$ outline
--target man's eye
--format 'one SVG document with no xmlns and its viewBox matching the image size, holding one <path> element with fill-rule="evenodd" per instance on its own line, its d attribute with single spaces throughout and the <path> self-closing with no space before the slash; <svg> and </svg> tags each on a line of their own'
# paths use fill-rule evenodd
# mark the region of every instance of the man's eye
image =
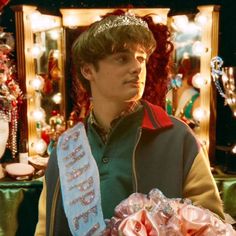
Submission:
<svg viewBox="0 0 236 236">
<path fill-rule="evenodd" d="M 126 56 L 120 56 L 116 58 L 116 61 L 120 63 L 124 63 L 128 61 L 128 57 Z"/>
<path fill-rule="evenodd" d="M 139 57 L 137 57 L 137 59 L 140 63 L 144 63 L 146 60 L 147 59 L 141 56 Z"/>
</svg>

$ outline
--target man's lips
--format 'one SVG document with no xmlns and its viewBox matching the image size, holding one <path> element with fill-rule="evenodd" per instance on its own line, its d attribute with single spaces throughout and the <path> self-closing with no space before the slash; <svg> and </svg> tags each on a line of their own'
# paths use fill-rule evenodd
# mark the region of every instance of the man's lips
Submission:
<svg viewBox="0 0 236 236">
<path fill-rule="evenodd" d="M 143 84 L 142 80 L 141 82 L 140 79 L 134 78 L 136 79 L 132 79 L 124 82 L 126 84 L 138 84 L 136 85 L 140 84 Z"/>
</svg>

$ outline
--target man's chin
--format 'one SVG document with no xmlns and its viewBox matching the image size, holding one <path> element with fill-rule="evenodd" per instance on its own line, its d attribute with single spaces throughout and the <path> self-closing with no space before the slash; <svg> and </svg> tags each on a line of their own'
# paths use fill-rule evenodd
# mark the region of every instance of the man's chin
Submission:
<svg viewBox="0 0 236 236">
<path fill-rule="evenodd" d="M 126 102 L 135 102 L 139 101 L 142 97 L 142 94 L 136 94 L 132 96 L 130 96 L 127 100 L 126 98 Z"/>
</svg>

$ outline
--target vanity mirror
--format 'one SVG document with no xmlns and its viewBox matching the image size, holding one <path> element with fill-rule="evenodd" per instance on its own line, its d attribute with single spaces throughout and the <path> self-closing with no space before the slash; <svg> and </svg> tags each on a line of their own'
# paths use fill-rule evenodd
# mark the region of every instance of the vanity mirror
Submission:
<svg viewBox="0 0 236 236">
<path fill-rule="evenodd" d="M 214 159 L 215 137 L 216 109 L 216 99 L 215 90 L 211 78 L 211 71 L 210 64 L 211 58 L 217 55 L 218 49 L 219 6 L 199 6 L 197 9 L 198 13 L 181 14 L 169 17 L 169 25 L 172 32 L 174 45 L 175 45 L 174 58 L 174 67 L 170 89 L 167 95 L 166 102 L 166 106 L 168 113 L 177 116 L 190 125 L 208 152 L 211 159 Z"/>
<path fill-rule="evenodd" d="M 45 122 L 49 125 L 50 112 L 57 110 L 63 118 L 68 121 L 70 113 L 74 110 L 77 101 L 72 101 L 71 95 L 71 91 L 73 77 L 71 69 L 70 55 L 72 43 L 85 27 L 99 19 L 99 17 L 115 10 L 107 8 L 105 9 L 78 9 L 74 8 L 66 9 L 60 9 L 62 17 L 49 16 L 57 25 L 44 29 L 36 30 L 32 27 L 29 15 L 36 11 L 36 7 L 22 6 L 17 6 L 12 9 L 15 11 L 16 21 L 17 54 L 18 70 L 18 75 L 21 81 L 21 86 L 27 94 L 29 98 L 22 114 L 27 114 L 27 117 L 22 117 L 23 124 L 21 128 L 20 139 L 28 141 L 30 155 L 36 152 L 32 144 L 37 138 L 37 131 L 43 128 L 31 117 L 32 112 L 36 107 L 45 109 Z M 176 88 L 172 89 L 172 94 L 168 97 L 170 100 L 169 108 L 170 112 L 176 114 L 178 108 L 181 115 L 182 109 L 178 107 L 182 99 L 184 104 L 190 104 L 194 97 L 196 105 L 189 106 L 188 112 L 190 116 L 187 120 L 193 122 L 194 131 L 209 152 L 211 159 L 214 155 L 215 133 L 215 118 L 216 114 L 215 103 L 215 89 L 211 82 L 210 63 L 211 58 L 218 54 L 218 40 L 219 10 L 219 6 L 199 6 L 197 14 L 188 14 L 184 16 L 167 16 L 170 9 L 166 8 L 133 8 L 131 11 L 141 16 L 148 14 L 155 14 L 154 21 L 169 24 L 175 38 L 173 38 L 176 48 L 174 54 L 175 70 L 172 77 L 173 81 L 172 85 L 178 87 L 178 80 L 182 79 L 182 83 L 187 87 L 189 100 L 186 95 L 180 96 L 183 91 Z M 44 87 L 39 89 L 32 88 L 32 80 L 36 77 L 38 82 L 44 81 Z M 34 45 L 37 53 L 38 48 L 41 48 L 38 56 L 31 53 Z M 50 99 L 53 97 L 51 91 L 55 92 L 54 102 Z M 193 113 L 191 108 L 197 108 Z M 60 105 L 55 101 L 61 101 Z M 34 99 L 38 96 L 40 99 Z M 44 112 L 38 114 L 44 114 Z"/>
<path fill-rule="evenodd" d="M 172 85 L 178 87 L 178 79 L 182 83 L 183 87 L 174 89 L 168 94 L 169 102 L 168 108 L 171 113 L 180 117 L 193 127 L 196 134 L 209 153 L 211 158 L 214 159 L 215 131 L 216 110 L 215 107 L 215 89 L 211 82 L 210 63 L 211 58 L 217 55 L 218 49 L 219 6 L 210 5 L 208 6 L 201 6 L 197 7 L 198 13 L 193 14 L 181 15 L 167 17 L 169 9 L 158 8 L 132 9 L 133 12 L 141 16 L 151 13 L 157 14 L 157 20 L 162 19 L 162 23 L 169 25 L 172 32 L 175 46 L 174 57 L 175 70 L 173 76 Z M 63 24 L 66 30 L 66 40 L 65 45 L 67 45 L 66 51 L 70 52 L 71 43 L 78 36 L 80 27 L 88 25 L 97 20 L 99 16 L 115 9 L 61 9 L 63 20 Z M 184 115 L 183 113 L 184 107 L 187 108 Z M 67 64 L 67 69 L 71 66 Z M 69 58 L 66 59 L 68 64 Z"/>
<path fill-rule="evenodd" d="M 18 75 L 21 82 L 21 86 L 27 98 L 20 118 L 22 121 L 20 128 L 20 141 L 27 140 L 29 155 L 39 154 L 40 155 L 45 155 L 46 151 L 50 152 L 50 148 L 61 131 L 65 129 L 64 114 L 65 116 L 65 96 L 63 56 L 63 31 L 61 25 L 61 18 L 56 16 L 47 15 L 41 14 L 34 6 L 21 6 L 12 7 L 15 12 L 16 26 L 16 39 Z"/>
</svg>

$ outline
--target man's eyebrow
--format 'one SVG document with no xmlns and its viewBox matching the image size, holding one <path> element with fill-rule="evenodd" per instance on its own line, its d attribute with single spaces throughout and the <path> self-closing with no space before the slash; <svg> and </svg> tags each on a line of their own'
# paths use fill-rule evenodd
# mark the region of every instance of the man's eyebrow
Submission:
<svg viewBox="0 0 236 236">
<path fill-rule="evenodd" d="M 133 52 L 129 49 L 125 48 L 121 49 L 120 49 L 115 52 L 116 53 L 129 53 Z"/>
<path fill-rule="evenodd" d="M 122 49 L 117 50 L 114 54 L 121 53 L 132 53 L 133 51 L 133 49 L 124 48 Z M 141 53 L 146 54 L 146 52 L 142 50 L 137 50 L 137 52 Z"/>
</svg>

